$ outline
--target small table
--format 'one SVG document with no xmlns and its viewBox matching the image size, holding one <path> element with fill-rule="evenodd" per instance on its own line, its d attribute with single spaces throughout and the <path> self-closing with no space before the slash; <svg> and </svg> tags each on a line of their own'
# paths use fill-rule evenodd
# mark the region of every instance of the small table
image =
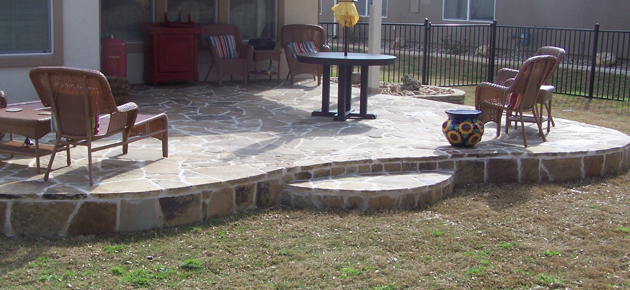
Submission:
<svg viewBox="0 0 630 290">
<path fill-rule="evenodd" d="M 376 119 L 376 114 L 367 114 L 367 92 L 368 70 L 369 66 L 389 65 L 394 64 L 396 57 L 394 56 L 378 54 L 352 53 L 348 53 L 346 57 L 343 52 L 321 52 L 317 53 L 297 54 L 297 60 L 301 62 L 319 64 L 323 64 L 324 68 L 324 77 L 322 91 L 322 109 L 312 112 L 312 116 L 332 116 L 335 121 L 344 121 L 349 117 L 356 117 L 366 119 Z M 360 105 L 360 109 L 359 113 L 353 112 L 351 108 L 352 71 L 354 65 L 361 66 Z M 338 111 L 329 111 L 330 89 L 330 65 L 336 65 L 339 67 L 338 90 Z"/>
<path fill-rule="evenodd" d="M 51 131 L 51 112 L 44 110 L 38 110 L 23 108 L 19 111 L 14 107 L 0 109 L 0 132 L 6 133 L 10 134 L 10 141 L 0 143 L 0 152 L 10 153 L 11 155 L 16 154 L 36 157 L 37 169 L 37 173 L 40 173 L 40 161 L 38 157 L 51 154 L 54 148 L 53 146 L 45 144 L 40 145 L 38 139 L 42 137 Z M 17 134 L 34 140 L 34 146 L 13 140 L 13 134 Z M 64 148 L 59 148 L 58 152 L 66 149 Z"/>
<path fill-rule="evenodd" d="M 254 71 L 250 71 L 250 74 L 254 74 L 255 79 L 255 83 L 257 83 L 258 78 L 257 78 L 259 74 L 269 75 L 270 82 L 273 74 L 277 76 L 277 83 L 279 83 L 281 54 L 281 50 L 273 49 L 270 50 L 254 50 Z M 269 67 L 272 67 L 272 61 L 277 61 L 277 66 L 274 70 L 266 72 L 258 72 L 257 65 L 258 61 L 262 61 L 265 60 L 269 60 Z"/>
</svg>

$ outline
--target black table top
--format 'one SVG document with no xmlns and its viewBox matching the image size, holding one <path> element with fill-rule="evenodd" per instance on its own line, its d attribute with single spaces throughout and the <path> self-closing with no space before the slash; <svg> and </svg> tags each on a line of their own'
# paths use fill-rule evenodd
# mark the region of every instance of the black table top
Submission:
<svg viewBox="0 0 630 290">
<path fill-rule="evenodd" d="M 297 60 L 301 62 L 308 63 L 332 65 L 367 65 L 371 66 L 376 65 L 389 65 L 394 64 L 396 57 L 391 55 L 359 53 L 349 53 L 345 57 L 343 52 L 320 52 L 316 53 L 311 53 L 297 54 Z"/>
</svg>

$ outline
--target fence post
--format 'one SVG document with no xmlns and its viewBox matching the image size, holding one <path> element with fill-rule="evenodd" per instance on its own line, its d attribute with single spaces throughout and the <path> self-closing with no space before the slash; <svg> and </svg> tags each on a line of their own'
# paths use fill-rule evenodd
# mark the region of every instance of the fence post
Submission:
<svg viewBox="0 0 630 290">
<path fill-rule="evenodd" d="M 428 64 L 429 46 L 430 48 L 429 41 L 430 27 L 430 23 L 427 18 L 425 18 L 424 23 L 424 45 L 423 52 L 422 73 L 422 84 L 424 85 L 428 85 Z"/>
<path fill-rule="evenodd" d="M 592 55 L 591 70 L 590 74 L 589 87 L 589 92 L 588 96 L 589 98 L 593 98 L 594 88 L 595 77 L 597 58 L 598 47 L 599 37 L 599 23 L 595 24 L 593 40 Z"/>
<path fill-rule="evenodd" d="M 497 25 L 497 20 L 495 19 L 490 25 L 490 46 L 488 58 L 488 62 L 487 81 L 489 82 L 493 82 L 494 78 L 495 58 L 496 43 Z"/>
</svg>

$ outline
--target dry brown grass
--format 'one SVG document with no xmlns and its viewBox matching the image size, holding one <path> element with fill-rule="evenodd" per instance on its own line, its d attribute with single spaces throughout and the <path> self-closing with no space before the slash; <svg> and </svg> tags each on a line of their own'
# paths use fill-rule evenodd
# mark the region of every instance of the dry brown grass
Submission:
<svg viewBox="0 0 630 290">
<path fill-rule="evenodd" d="M 615 176 L 556 184 L 528 184 L 476 185 L 457 188 L 455 196 L 422 210 L 389 212 L 325 211 L 276 208 L 244 213 L 191 226 L 122 234 L 60 238 L 0 237 L 0 289 L 50 288 L 111 289 L 149 288 L 204 289 L 252 288 L 271 289 L 527 289 L 610 289 L 630 287 L 630 209 L 630 173 Z M 579 97 L 554 96 L 556 116 L 614 128 L 630 134 L 628 104 L 613 101 L 585 100 Z"/>
</svg>

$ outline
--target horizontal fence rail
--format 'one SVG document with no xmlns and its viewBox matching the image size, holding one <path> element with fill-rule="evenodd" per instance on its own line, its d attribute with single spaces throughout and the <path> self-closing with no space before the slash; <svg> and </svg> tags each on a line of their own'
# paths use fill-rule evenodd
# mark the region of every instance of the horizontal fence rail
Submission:
<svg viewBox="0 0 630 290">
<path fill-rule="evenodd" d="M 399 82 L 403 75 L 410 75 L 428 85 L 443 86 L 461 86 L 476 85 L 484 81 L 492 81 L 500 68 L 510 68 L 517 69 L 542 46 L 556 46 L 564 48 L 568 52 L 550 82 L 557 87 L 555 92 L 564 94 L 618 100 L 630 100 L 630 31 L 620 31 L 600 30 L 598 24 L 592 29 L 575 29 L 510 26 L 501 26 L 496 23 L 475 25 L 457 24 L 432 24 L 426 20 L 418 24 L 382 24 L 381 53 L 398 56 L 395 64 L 383 67 L 381 77 L 384 82 Z M 368 23 L 359 23 L 348 30 L 348 52 L 367 52 Z M 343 32 L 336 22 L 320 22 L 325 30 L 332 51 L 343 51 Z"/>
</svg>

